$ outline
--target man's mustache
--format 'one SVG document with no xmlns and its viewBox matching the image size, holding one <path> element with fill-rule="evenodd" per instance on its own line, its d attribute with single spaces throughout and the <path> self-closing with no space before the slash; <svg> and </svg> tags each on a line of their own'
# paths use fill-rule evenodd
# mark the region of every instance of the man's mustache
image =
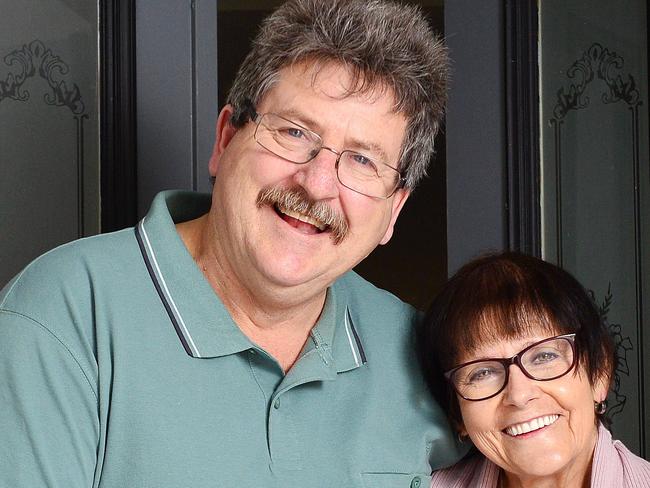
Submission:
<svg viewBox="0 0 650 488">
<path fill-rule="evenodd" d="M 333 209 L 323 201 L 315 201 L 308 194 L 304 188 L 299 186 L 291 188 L 271 187 L 263 188 L 258 195 L 256 202 L 257 206 L 261 207 L 265 205 L 276 206 L 283 211 L 292 211 L 309 217 L 327 226 L 326 231 L 330 232 L 333 242 L 336 245 L 342 242 L 348 234 L 349 230 L 349 226 L 346 218 L 339 212 Z"/>
</svg>

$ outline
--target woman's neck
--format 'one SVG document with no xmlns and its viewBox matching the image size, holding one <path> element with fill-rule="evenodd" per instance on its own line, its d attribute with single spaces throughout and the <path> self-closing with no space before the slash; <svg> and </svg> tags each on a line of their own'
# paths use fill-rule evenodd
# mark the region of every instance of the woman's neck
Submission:
<svg viewBox="0 0 650 488">
<path fill-rule="evenodd" d="M 591 484 L 591 463 L 590 461 L 587 468 L 582 474 L 582 476 L 568 473 L 560 473 L 553 475 L 542 477 L 527 477 L 523 478 L 515 475 L 506 473 L 502 468 L 500 472 L 498 488 L 590 488 Z"/>
<path fill-rule="evenodd" d="M 527 473 L 520 473 L 508 472 L 501 467 L 498 486 L 500 488 L 590 488 L 591 482 L 592 463 L 598 439 L 598 426 L 596 425 L 589 440 L 584 448 L 575 453 L 571 459 L 566 459 L 564 467 L 552 473 L 538 475 Z"/>
</svg>

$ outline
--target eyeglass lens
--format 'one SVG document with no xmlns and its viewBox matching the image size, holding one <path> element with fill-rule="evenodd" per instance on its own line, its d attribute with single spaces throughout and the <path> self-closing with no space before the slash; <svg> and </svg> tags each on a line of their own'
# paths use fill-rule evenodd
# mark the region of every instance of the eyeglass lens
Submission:
<svg viewBox="0 0 650 488">
<path fill-rule="evenodd" d="M 323 147 L 322 140 L 319 135 L 275 114 L 267 113 L 260 117 L 255 133 L 255 140 L 263 147 L 272 153 L 291 162 L 300 164 L 308 162 L 316 156 Z M 368 196 L 384 198 L 390 196 L 395 190 L 399 183 L 399 171 L 380 161 L 380 157 L 371 153 L 363 154 L 354 151 L 346 150 L 338 154 L 337 177 L 344 186 Z"/>
<path fill-rule="evenodd" d="M 570 371 L 574 363 L 574 351 L 571 339 L 564 337 L 558 337 L 545 340 L 528 347 L 517 355 L 518 359 L 514 361 L 523 371 L 530 378 L 541 381 L 555 379 Z M 458 393 L 464 398 L 470 400 L 482 400 L 493 396 L 504 388 L 508 379 L 508 368 L 511 362 L 508 358 L 501 360 L 488 360 L 471 363 L 461 367 L 453 372 L 451 380 Z"/>
</svg>

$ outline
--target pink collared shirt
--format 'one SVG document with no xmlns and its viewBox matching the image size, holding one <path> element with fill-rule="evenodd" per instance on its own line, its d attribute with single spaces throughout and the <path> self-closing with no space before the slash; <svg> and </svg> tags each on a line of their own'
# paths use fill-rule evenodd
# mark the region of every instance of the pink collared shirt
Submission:
<svg viewBox="0 0 650 488">
<path fill-rule="evenodd" d="M 618 440 L 613 440 L 609 431 L 601 424 L 598 431 L 598 439 L 593 457 L 590 488 L 650 488 L 650 463 L 632 453 Z M 451 467 L 434 472 L 430 488 L 498 488 L 500 468 L 483 456 L 478 454 Z"/>
</svg>

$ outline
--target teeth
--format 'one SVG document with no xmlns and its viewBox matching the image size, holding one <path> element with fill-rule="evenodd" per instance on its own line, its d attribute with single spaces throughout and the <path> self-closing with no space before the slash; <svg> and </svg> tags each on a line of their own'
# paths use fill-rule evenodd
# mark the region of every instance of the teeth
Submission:
<svg viewBox="0 0 650 488">
<path fill-rule="evenodd" d="M 301 221 L 307 223 L 316 227 L 321 231 L 325 230 L 326 226 L 322 223 L 308 216 L 286 209 L 281 209 L 284 214 Z"/>
<path fill-rule="evenodd" d="M 530 421 L 510 426 L 505 429 L 506 433 L 512 436 L 516 436 L 520 435 L 537 430 L 543 427 L 553 424 L 559 417 L 559 415 L 549 415 L 536 418 Z"/>
</svg>

